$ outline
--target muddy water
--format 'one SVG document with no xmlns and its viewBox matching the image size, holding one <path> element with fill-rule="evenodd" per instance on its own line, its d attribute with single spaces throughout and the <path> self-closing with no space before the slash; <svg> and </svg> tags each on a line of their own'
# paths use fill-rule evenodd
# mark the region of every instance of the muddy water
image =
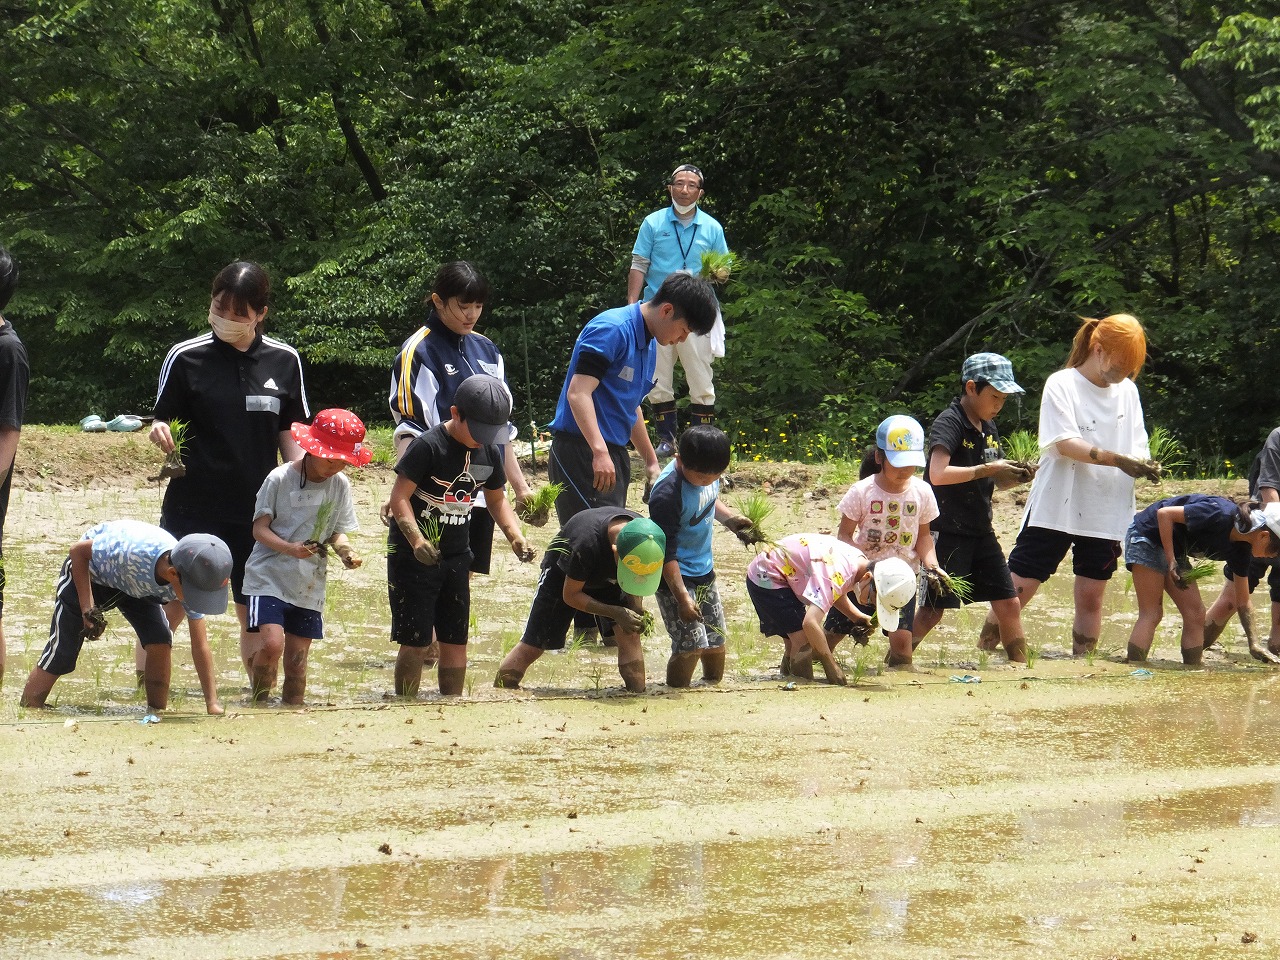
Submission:
<svg viewBox="0 0 1280 960">
<path fill-rule="evenodd" d="M 1124 676 L 958 684 L 890 679 L 854 691 L 818 688 L 545 702 L 522 701 L 247 716 L 214 724 L 87 722 L 78 729 L 26 723 L 0 732 L 9 826 L 0 855 L 0 936 L 5 956 L 238 957 L 742 957 L 1222 956 L 1255 933 L 1254 955 L 1271 955 L 1280 939 L 1274 901 L 1279 862 L 1280 685 L 1264 676 L 1168 673 L 1141 680 Z"/>
</svg>

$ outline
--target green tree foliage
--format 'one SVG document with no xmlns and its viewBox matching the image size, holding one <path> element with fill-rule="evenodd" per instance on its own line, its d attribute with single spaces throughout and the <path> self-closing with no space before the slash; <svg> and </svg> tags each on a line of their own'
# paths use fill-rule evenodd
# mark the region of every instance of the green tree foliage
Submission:
<svg viewBox="0 0 1280 960">
<path fill-rule="evenodd" d="M 485 328 L 503 347 L 527 417 L 548 417 L 576 330 L 594 311 L 623 302 L 629 251 L 641 216 L 665 202 L 662 179 L 680 161 L 696 162 L 708 174 L 707 204 L 744 260 L 723 296 L 731 339 L 717 379 L 721 407 L 748 430 L 796 413 L 799 427 L 864 437 L 884 413 L 905 408 L 927 420 L 948 400 L 963 355 L 986 348 L 1010 354 L 1031 394 L 1007 427 L 1034 423 L 1038 383 L 1063 361 L 1079 316 L 1132 311 L 1148 326 L 1151 348 L 1142 386 L 1149 414 L 1202 454 L 1242 455 L 1275 423 L 1280 385 L 1266 364 L 1277 348 L 1275 173 L 1280 172 L 1280 8 L 1263 2 L 1244 12 L 1202 2 L 1033 0 L 629 3 L 588 0 L 274 0 L 17 0 L 0 13 L 0 53 L 10 79 L 0 132 L 0 237 L 24 262 L 23 287 L 11 307 L 37 366 L 32 408 L 42 417 L 73 419 L 89 406 L 145 408 L 161 355 L 173 341 L 202 329 L 211 274 L 236 257 L 262 261 L 277 284 L 271 326 L 307 357 L 315 400 L 382 416 L 386 362 L 415 324 L 435 265 L 460 256 L 477 261 L 495 284 Z"/>
</svg>

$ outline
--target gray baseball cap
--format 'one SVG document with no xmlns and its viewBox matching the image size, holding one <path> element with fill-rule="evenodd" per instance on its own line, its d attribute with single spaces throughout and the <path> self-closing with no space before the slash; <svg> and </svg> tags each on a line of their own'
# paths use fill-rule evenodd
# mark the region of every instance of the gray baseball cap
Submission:
<svg viewBox="0 0 1280 960">
<path fill-rule="evenodd" d="M 462 416 L 473 439 L 479 444 L 486 445 L 506 441 L 510 435 L 508 425 L 512 407 L 511 396 L 504 382 L 499 378 L 485 374 L 477 374 L 465 379 L 456 390 L 453 402 Z"/>
<path fill-rule="evenodd" d="M 207 534 L 191 534 L 180 539 L 170 554 L 170 561 L 177 571 L 181 580 L 183 603 L 186 608 L 199 614 L 218 615 L 225 613 L 228 605 L 228 585 L 233 563 L 229 549 L 221 539 Z"/>
</svg>

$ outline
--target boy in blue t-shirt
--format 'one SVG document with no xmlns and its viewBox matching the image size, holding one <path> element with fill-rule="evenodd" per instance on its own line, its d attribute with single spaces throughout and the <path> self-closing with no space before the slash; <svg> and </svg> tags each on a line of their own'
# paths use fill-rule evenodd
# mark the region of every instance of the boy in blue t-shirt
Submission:
<svg viewBox="0 0 1280 960">
<path fill-rule="evenodd" d="M 655 481 L 649 503 L 651 519 L 663 530 L 666 538 L 663 580 L 656 593 L 659 609 L 673 645 L 667 668 L 668 687 L 689 687 L 695 665 L 701 661 L 704 681 L 717 684 L 723 676 L 726 632 L 724 613 L 716 586 L 712 554 L 713 519 L 721 522 L 747 544 L 755 543 L 749 519 L 729 509 L 718 498 L 720 477 L 731 462 L 728 436 L 712 425 L 697 425 L 680 436 L 677 454 Z"/>
</svg>

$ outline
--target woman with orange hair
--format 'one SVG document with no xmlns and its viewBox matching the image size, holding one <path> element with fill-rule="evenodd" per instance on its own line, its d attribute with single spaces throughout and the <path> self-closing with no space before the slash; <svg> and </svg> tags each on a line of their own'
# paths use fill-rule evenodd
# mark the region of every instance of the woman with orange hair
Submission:
<svg viewBox="0 0 1280 960">
<path fill-rule="evenodd" d="M 1138 319 L 1124 313 L 1100 319 L 1085 319 L 1077 331 L 1066 367 L 1048 377 L 1043 391 L 1039 419 L 1040 466 L 1028 497 L 1023 525 L 1007 563 L 1021 604 L 1024 608 L 1038 589 L 1056 570 L 1070 548 L 1073 557 L 1074 589 L 1073 656 L 1094 651 L 1101 632 L 1102 604 L 1106 584 L 1117 569 L 1123 539 L 1135 512 L 1134 478 L 1159 479 L 1159 465 L 1149 460 L 1149 447 L 1140 400 L 1134 381 L 1146 357 L 1146 338 Z M 998 628 L 991 616 L 983 628 L 981 646 L 998 643 Z"/>
</svg>

